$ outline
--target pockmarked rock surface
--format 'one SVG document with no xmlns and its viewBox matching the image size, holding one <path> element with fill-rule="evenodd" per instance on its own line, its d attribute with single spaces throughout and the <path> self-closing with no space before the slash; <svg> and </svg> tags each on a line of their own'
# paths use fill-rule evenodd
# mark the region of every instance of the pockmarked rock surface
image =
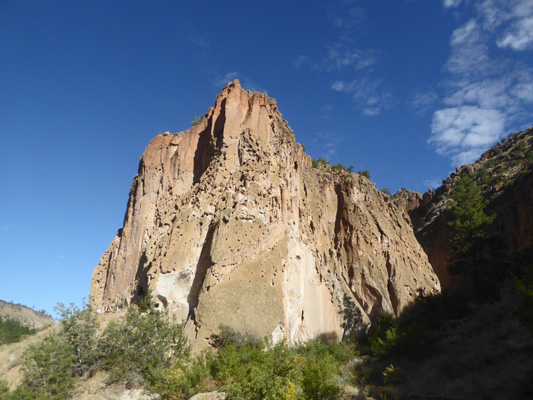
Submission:
<svg viewBox="0 0 533 400">
<path fill-rule="evenodd" d="M 353 330 L 364 329 L 382 313 L 400 314 L 421 290 L 427 293 L 440 291 L 439 282 L 414 234 L 407 212 L 397 207 L 365 177 L 345 172 L 333 172 L 326 167 L 313 168 L 311 160 L 295 140 L 294 134 L 278 110 L 275 100 L 266 95 L 243 90 L 238 81 L 233 81 L 221 92 L 201 122 L 183 133 L 158 135 L 149 144 L 141 158 L 138 173 L 132 184 L 124 224 L 94 270 L 89 300 L 101 313 L 111 309 L 119 302 L 133 300 L 150 292 L 156 301 L 186 323 L 186 330 L 196 349 L 204 348 L 221 324 L 262 337 L 268 335 L 276 341 L 284 338 L 293 343 L 322 335 L 337 339 Z"/>
</svg>

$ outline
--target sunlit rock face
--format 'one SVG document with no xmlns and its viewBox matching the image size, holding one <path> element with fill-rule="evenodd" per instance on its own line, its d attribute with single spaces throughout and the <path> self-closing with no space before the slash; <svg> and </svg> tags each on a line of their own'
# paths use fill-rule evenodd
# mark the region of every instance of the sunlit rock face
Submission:
<svg viewBox="0 0 533 400">
<path fill-rule="evenodd" d="M 407 214 L 389 201 L 369 180 L 356 174 L 330 172 L 328 168 L 314 168 L 276 107 L 276 101 L 263 94 L 244 91 L 235 80 L 221 92 L 201 123 L 182 133 L 159 135 L 150 142 L 140 161 L 139 172 L 132 185 L 124 225 L 94 270 L 90 295 L 92 303 L 102 312 L 110 309 L 118 302 L 144 296 L 149 291 L 158 303 L 186 322 L 186 330 L 196 349 L 202 349 L 221 324 L 262 337 L 267 335 L 293 343 L 322 335 L 337 339 L 352 330 L 364 329 L 382 313 L 400 314 L 420 289 L 430 293 L 440 290 L 439 282 L 414 235 Z"/>
</svg>

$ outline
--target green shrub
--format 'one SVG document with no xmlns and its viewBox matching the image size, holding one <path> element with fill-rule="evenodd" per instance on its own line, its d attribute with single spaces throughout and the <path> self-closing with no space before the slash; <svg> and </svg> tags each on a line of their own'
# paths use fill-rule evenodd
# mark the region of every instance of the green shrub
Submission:
<svg viewBox="0 0 533 400">
<path fill-rule="evenodd" d="M 205 118 L 202 114 L 201 116 L 195 116 L 195 119 L 190 122 L 191 126 L 196 126 L 200 124 Z"/>
<path fill-rule="evenodd" d="M 392 194 L 388 188 L 385 188 L 380 191 L 389 197 L 392 197 Z"/>
<path fill-rule="evenodd" d="M 312 159 L 312 166 L 313 168 L 317 168 L 322 165 L 323 166 L 327 165 L 327 161 L 324 159 L 320 157 L 317 159 Z"/>
<path fill-rule="evenodd" d="M 363 170 L 359 170 L 358 173 L 359 175 L 364 177 L 370 180 L 371 177 L 369 171 L 367 170 L 361 171 Z"/>
<path fill-rule="evenodd" d="M 351 166 L 347 168 L 341 163 L 338 163 L 338 164 L 331 167 L 331 170 L 335 172 L 345 171 L 350 173 L 353 172 L 354 167 L 352 166 Z"/>
<path fill-rule="evenodd" d="M 169 368 L 176 359 L 187 357 L 191 351 L 183 330 L 183 324 L 178 324 L 169 320 L 167 311 L 158 311 L 150 301 L 147 295 L 145 300 L 138 306 L 133 305 L 128 308 L 125 316 L 119 321 L 112 321 L 107 327 L 101 339 L 101 351 L 105 356 L 104 367 L 110 371 L 109 376 L 109 382 L 124 382 L 128 386 L 136 386 L 151 382 L 155 372 L 159 369 Z"/>
<path fill-rule="evenodd" d="M 87 378 L 97 371 L 103 358 L 103 354 L 99 345 L 99 339 L 97 333 L 99 329 L 99 325 L 96 314 L 88 304 L 85 304 L 81 310 L 72 303 L 68 308 L 63 303 L 59 303 L 55 310 L 61 318 L 61 329 L 58 336 L 64 341 L 72 346 L 75 357 L 73 369 L 73 373 L 77 376 Z"/>
<path fill-rule="evenodd" d="M 213 362 L 212 360 L 215 355 L 210 349 L 198 355 L 190 360 L 179 359 L 169 368 L 156 370 L 152 375 L 151 390 L 161 395 L 162 399 L 187 399 L 197 393 L 215 391 L 221 387 L 221 383 L 211 377 L 210 366 Z"/>
<path fill-rule="evenodd" d="M 406 371 L 401 367 L 394 366 L 393 364 L 389 364 L 383 373 L 383 383 L 387 385 L 396 385 L 400 384 L 405 381 L 406 377 Z"/>
<path fill-rule="evenodd" d="M 38 399 L 42 394 L 45 398 L 56 399 L 66 399 L 75 386 L 75 380 L 73 373 L 75 354 L 72 346 L 55 336 L 49 335 L 38 345 L 31 346 L 24 354 L 23 357 L 24 362 L 22 367 L 24 388 L 19 390 L 33 393 Z"/>
<path fill-rule="evenodd" d="M 189 361 L 178 360 L 174 365 L 161 373 L 152 389 L 161 395 L 163 399 L 185 399 L 196 393 L 221 390 L 227 393 L 227 399 L 330 399 L 341 392 L 341 367 L 355 357 L 354 346 L 343 343 L 334 343 L 330 344 L 318 339 L 292 348 L 283 342 L 273 345 L 270 339 L 260 340 L 250 335 L 237 332 L 227 327 L 221 327 L 219 334 L 212 338 L 219 352 L 207 351 Z"/>
<path fill-rule="evenodd" d="M 0 396 L 3 394 L 7 393 L 10 391 L 10 387 L 9 383 L 5 380 L 4 379 L 0 379 Z"/>
</svg>

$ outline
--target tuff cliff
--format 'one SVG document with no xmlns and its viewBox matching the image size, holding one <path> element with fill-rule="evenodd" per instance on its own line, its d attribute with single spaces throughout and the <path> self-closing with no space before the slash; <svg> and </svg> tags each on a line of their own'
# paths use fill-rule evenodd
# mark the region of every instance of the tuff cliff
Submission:
<svg viewBox="0 0 533 400">
<path fill-rule="evenodd" d="M 291 343 L 322 335 L 339 338 L 348 331 L 362 329 L 382 313 L 400 314 L 420 289 L 426 292 L 440 291 L 439 282 L 414 234 L 408 214 L 394 204 L 365 177 L 345 172 L 337 173 L 326 167 L 314 168 L 272 99 L 263 94 L 244 91 L 235 80 L 221 92 L 201 123 L 184 132 L 157 136 L 151 141 L 141 158 L 138 173 L 132 184 L 124 224 L 94 270 L 90 294 L 91 303 L 101 311 L 111 310 L 117 302 L 134 300 L 150 291 L 161 307 L 166 307 L 186 323 L 186 329 L 196 348 L 204 348 L 221 323 L 260 336 L 271 335 L 276 341 L 285 338 Z"/>
<path fill-rule="evenodd" d="M 487 266 L 494 262 L 498 268 L 505 264 L 512 268 L 513 264 L 527 264 L 533 254 L 533 128 L 510 135 L 485 153 L 474 163 L 459 167 L 444 181 L 442 186 L 435 190 L 431 190 L 423 195 L 405 190 L 396 193 L 396 203 L 410 214 L 417 238 L 426 252 L 443 288 L 452 286 L 452 276 L 447 272 L 452 259 L 449 244 L 451 233 L 447 223 L 452 220 L 448 210 L 452 191 L 456 181 L 462 176 L 468 176 L 481 188 L 483 196 L 489 201 L 485 212 L 490 215 L 496 214 L 495 222 L 488 228 L 492 239 L 484 256 Z"/>
</svg>

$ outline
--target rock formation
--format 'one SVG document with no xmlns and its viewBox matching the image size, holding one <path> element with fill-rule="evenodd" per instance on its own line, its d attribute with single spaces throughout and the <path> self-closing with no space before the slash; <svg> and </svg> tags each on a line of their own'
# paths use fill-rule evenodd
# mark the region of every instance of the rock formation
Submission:
<svg viewBox="0 0 533 400">
<path fill-rule="evenodd" d="M 118 302 L 142 297 L 149 291 L 161 307 L 166 307 L 186 323 L 186 330 L 196 348 L 203 348 L 221 324 L 260 336 L 271 335 L 275 341 L 284 338 L 292 343 L 323 335 L 338 338 L 354 329 L 362 329 L 383 313 L 400 314 L 419 291 L 432 292 L 440 290 L 439 282 L 415 236 L 407 213 L 396 206 L 365 177 L 345 172 L 337 173 L 326 167 L 314 168 L 272 99 L 263 94 L 244 91 L 237 80 L 225 87 L 199 124 L 182 133 L 159 135 L 151 141 L 141 158 L 138 173 L 132 184 L 124 224 L 94 270 L 90 294 L 91 302 L 102 312 L 110 309 Z"/>
</svg>

